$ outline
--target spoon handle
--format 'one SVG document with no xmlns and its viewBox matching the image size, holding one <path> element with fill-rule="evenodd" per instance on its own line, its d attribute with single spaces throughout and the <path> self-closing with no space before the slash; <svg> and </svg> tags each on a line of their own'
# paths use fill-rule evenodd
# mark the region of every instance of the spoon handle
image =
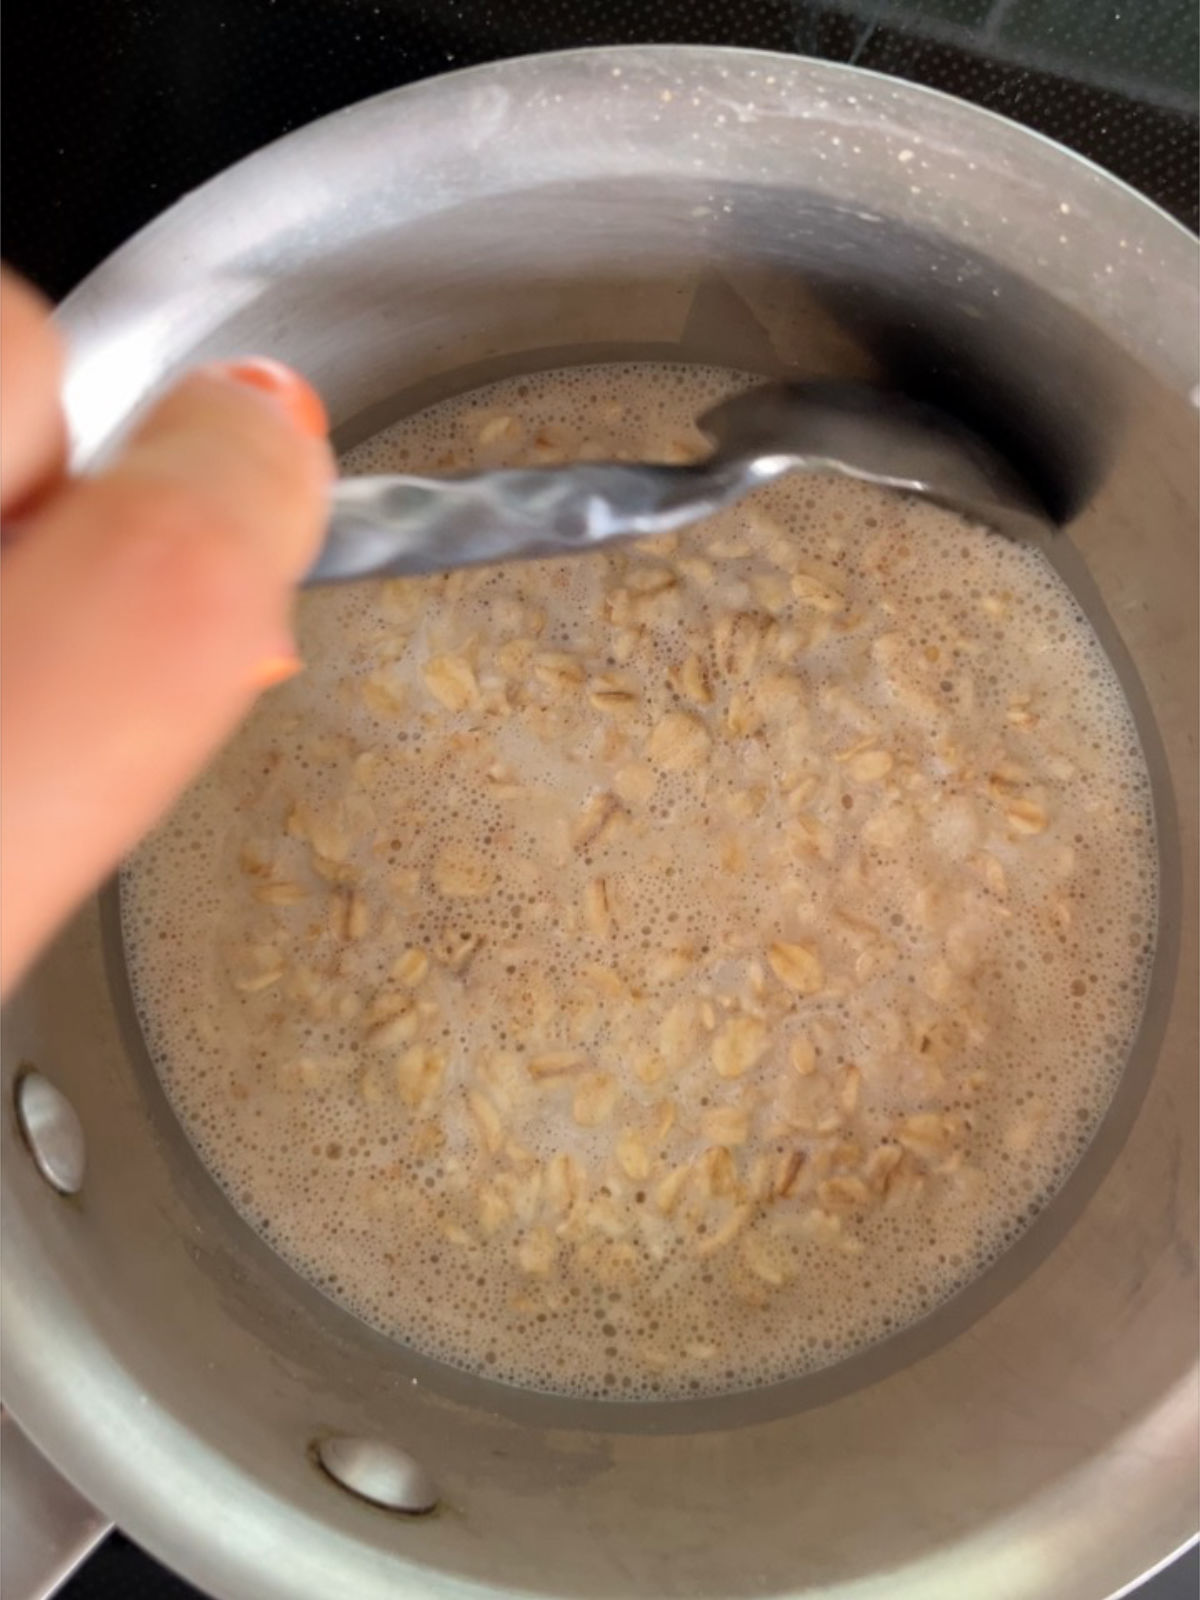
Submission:
<svg viewBox="0 0 1200 1600">
<path fill-rule="evenodd" d="M 1044 512 L 1002 458 L 942 412 L 862 385 L 763 385 L 730 398 L 698 420 L 718 448 L 701 463 L 676 466 L 608 463 L 482 471 L 445 479 L 413 475 L 347 478 L 335 485 L 325 546 L 305 581 L 312 584 L 375 576 L 415 575 L 486 563 L 578 553 L 617 540 L 669 532 L 703 519 L 776 477 L 794 470 L 832 470 L 877 485 L 921 495 L 1014 538 L 1042 539 L 1049 529 Z"/>
<path fill-rule="evenodd" d="M 663 533 L 698 521 L 748 492 L 762 479 L 753 462 L 713 457 L 702 464 L 679 466 L 584 463 L 568 467 L 493 470 L 444 479 L 410 475 L 346 478 L 335 484 L 326 543 L 305 580 L 308 585 L 373 576 L 415 575 L 486 563 L 578 553 L 615 540 Z"/>
</svg>

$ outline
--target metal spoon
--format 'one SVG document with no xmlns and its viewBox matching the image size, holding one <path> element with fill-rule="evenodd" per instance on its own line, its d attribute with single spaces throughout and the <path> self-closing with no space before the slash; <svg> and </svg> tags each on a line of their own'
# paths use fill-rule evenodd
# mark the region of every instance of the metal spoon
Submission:
<svg viewBox="0 0 1200 1600">
<path fill-rule="evenodd" d="M 701 520 L 777 477 L 793 471 L 830 471 L 922 496 L 1012 537 L 1039 537 L 1051 526 L 1045 511 L 1000 455 L 941 411 L 863 384 L 825 383 L 756 386 L 717 405 L 698 419 L 698 427 L 714 441 L 714 451 L 700 463 L 678 466 L 590 462 L 564 466 L 472 472 L 444 479 L 405 474 L 341 479 L 335 487 L 326 544 L 306 581 L 311 584 L 366 577 L 420 574 L 478 564 L 585 552 L 617 540 L 668 532 Z"/>
</svg>

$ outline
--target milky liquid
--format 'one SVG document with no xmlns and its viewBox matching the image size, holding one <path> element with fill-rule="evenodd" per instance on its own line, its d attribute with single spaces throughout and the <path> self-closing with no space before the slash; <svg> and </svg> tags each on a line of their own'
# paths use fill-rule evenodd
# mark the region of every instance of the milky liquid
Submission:
<svg viewBox="0 0 1200 1600">
<path fill-rule="evenodd" d="M 1156 848 L 1148 777 L 1128 706 L 1088 624 L 1044 558 L 932 508 L 846 481 L 793 477 L 688 534 L 612 554 L 310 593 L 300 605 L 305 674 L 273 693 L 124 873 L 121 906 L 135 998 L 152 1057 L 183 1126 L 240 1211 L 302 1273 L 377 1328 L 434 1356 L 517 1384 L 589 1396 L 666 1397 L 760 1385 L 827 1365 L 917 1319 L 987 1267 L 1046 1202 L 1085 1147 L 1118 1081 L 1142 1009 L 1156 922 Z M 703 449 L 690 419 L 744 380 L 720 370 L 642 366 L 585 368 L 500 384 L 403 422 L 349 454 L 347 473 L 610 456 L 682 460 Z"/>
</svg>

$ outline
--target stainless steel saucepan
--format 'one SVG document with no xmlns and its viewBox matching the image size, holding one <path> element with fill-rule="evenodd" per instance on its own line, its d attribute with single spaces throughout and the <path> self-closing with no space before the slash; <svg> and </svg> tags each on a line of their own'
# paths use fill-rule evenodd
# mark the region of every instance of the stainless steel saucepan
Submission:
<svg viewBox="0 0 1200 1600">
<path fill-rule="evenodd" d="M 159 1557 L 223 1600 L 389 1600 L 538 1594 L 568 1600 L 806 1596 L 849 1600 L 1100 1600 L 1157 1565 L 1194 1532 L 1196 1507 L 1196 1037 L 1197 247 L 1187 234 L 1114 179 L 1030 133 L 951 99 L 852 69 L 754 53 L 667 47 L 547 56 L 478 69 L 383 96 L 296 133 L 208 184 L 119 251 L 62 308 L 72 348 L 67 394 L 78 460 L 86 464 L 148 395 L 189 363 L 261 350 L 296 364 L 320 385 L 346 445 L 411 409 L 514 371 L 638 356 L 723 363 L 771 377 L 866 377 L 944 405 L 1006 450 L 1070 527 L 1054 554 L 1124 674 L 1155 775 L 1164 891 L 1157 967 L 1143 1033 L 1110 1116 L 1066 1189 L 991 1274 L 913 1331 L 825 1374 L 738 1398 L 637 1408 L 529 1396 L 450 1372 L 376 1336 L 300 1281 L 236 1216 L 181 1137 L 149 1068 L 129 1002 L 111 897 L 86 907 L 4 1015 L 3 1398 L 22 1430 L 79 1491 Z M 77 1115 L 87 1166 L 80 1176 L 65 1114 L 36 1073 L 58 1086 Z M 37 1457 L 6 1448 L 13 1473 Z"/>
</svg>

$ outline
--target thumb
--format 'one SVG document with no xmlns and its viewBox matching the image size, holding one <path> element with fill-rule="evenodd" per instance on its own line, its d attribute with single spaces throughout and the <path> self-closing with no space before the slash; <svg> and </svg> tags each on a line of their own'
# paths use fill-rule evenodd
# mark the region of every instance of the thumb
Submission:
<svg viewBox="0 0 1200 1600">
<path fill-rule="evenodd" d="M 288 619 L 291 590 L 315 554 L 323 526 L 331 466 L 321 402 L 303 380 L 273 362 L 207 369 L 187 379 L 151 411 L 104 473 L 68 483 L 39 509 L 4 556 L 0 614 L 0 691 L 4 729 L 0 776 L 4 797 L 0 834 L 4 863 L 0 935 L 0 983 L 8 987 L 49 932 L 160 816 L 265 686 L 297 670 Z"/>
</svg>

